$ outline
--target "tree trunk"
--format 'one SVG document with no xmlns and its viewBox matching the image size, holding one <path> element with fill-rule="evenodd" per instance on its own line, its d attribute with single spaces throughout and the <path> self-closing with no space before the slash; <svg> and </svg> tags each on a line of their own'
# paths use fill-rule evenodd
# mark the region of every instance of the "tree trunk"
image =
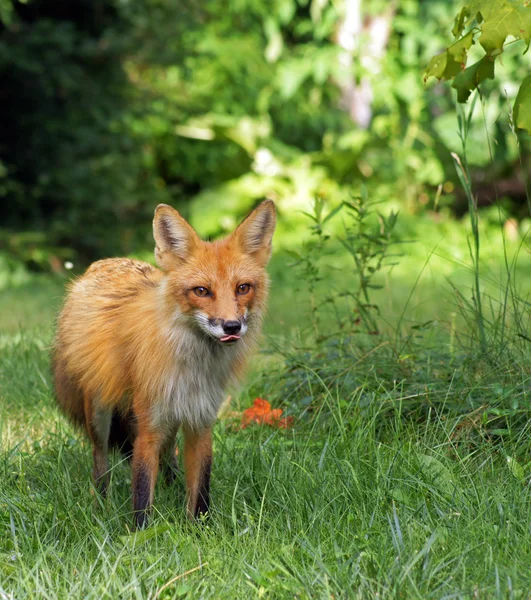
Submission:
<svg viewBox="0 0 531 600">
<path fill-rule="evenodd" d="M 379 15 L 363 17 L 362 0 L 344 0 L 344 17 L 339 26 L 337 34 L 337 43 L 344 51 L 339 54 L 339 61 L 344 75 L 338 83 L 342 92 L 341 107 L 348 112 L 353 121 L 361 127 L 365 129 L 369 127 L 372 117 L 372 106 L 373 94 L 371 80 L 380 72 L 381 62 L 384 56 L 391 29 L 391 24 L 395 11 L 395 3 L 391 2 L 386 11 Z"/>
</svg>

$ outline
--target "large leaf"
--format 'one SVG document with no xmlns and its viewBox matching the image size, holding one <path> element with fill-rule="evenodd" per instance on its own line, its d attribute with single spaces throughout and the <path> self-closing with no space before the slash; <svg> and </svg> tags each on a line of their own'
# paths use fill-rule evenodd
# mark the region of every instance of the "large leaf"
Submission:
<svg viewBox="0 0 531 600">
<path fill-rule="evenodd" d="M 441 79 L 454 79 L 453 86 L 457 91 L 459 102 L 466 102 L 471 93 L 484 79 L 494 79 L 494 60 L 503 52 L 507 39 L 511 37 L 526 42 L 525 53 L 531 42 L 531 2 L 527 0 L 470 0 L 461 10 L 455 18 L 452 32 L 455 37 L 463 36 L 443 53 L 432 58 L 426 70 L 424 78 L 425 82 L 431 75 Z M 522 86 L 520 96 L 515 106 L 515 112 L 518 116 L 519 122 L 518 126 L 527 129 L 529 125 L 529 112 L 526 107 L 528 106 L 529 86 Z M 465 69 L 468 50 L 475 39 L 479 41 L 486 53 L 483 58 L 470 67 Z M 462 35 L 467 28 L 471 28 L 467 34 Z"/>
<path fill-rule="evenodd" d="M 531 75 L 525 78 L 522 83 L 516 98 L 514 106 L 514 121 L 517 127 L 527 130 L 531 135 Z"/>
<path fill-rule="evenodd" d="M 433 57 L 427 67 L 424 76 L 424 81 L 433 76 L 439 79 L 443 79 L 447 80 L 453 78 L 461 72 L 466 62 L 467 54 L 468 50 L 474 42 L 473 36 L 478 30 L 472 30 L 467 34 L 444 51 L 443 53 Z"/>
<path fill-rule="evenodd" d="M 467 101 L 470 94 L 480 83 L 486 79 L 494 79 L 494 61 L 487 55 L 480 60 L 460 73 L 455 77 L 452 85 L 457 91 L 459 103 L 463 103 Z"/>
<path fill-rule="evenodd" d="M 508 36 L 512 36 L 523 39 L 528 45 L 531 39 L 531 7 L 522 0 L 475 0 L 469 4 L 470 15 L 480 13 L 482 20 L 481 27 L 482 31 L 479 41 L 487 53 L 493 57 L 503 52 L 503 46 Z"/>
</svg>

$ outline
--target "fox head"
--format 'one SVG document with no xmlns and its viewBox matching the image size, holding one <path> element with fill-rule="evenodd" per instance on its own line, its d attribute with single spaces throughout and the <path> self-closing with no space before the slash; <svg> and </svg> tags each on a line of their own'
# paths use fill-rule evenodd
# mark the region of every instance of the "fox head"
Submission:
<svg viewBox="0 0 531 600">
<path fill-rule="evenodd" d="M 165 290 L 167 307 L 178 317 L 216 342 L 228 345 L 236 343 L 256 324 L 260 323 L 268 289 L 268 278 L 265 270 L 271 254 L 271 244 L 276 222 L 275 204 L 267 199 L 250 213 L 234 232 L 224 239 L 213 242 L 202 241 L 194 230 L 178 212 L 170 206 L 162 204 L 157 207 L 153 224 L 156 262 L 166 274 Z"/>
</svg>

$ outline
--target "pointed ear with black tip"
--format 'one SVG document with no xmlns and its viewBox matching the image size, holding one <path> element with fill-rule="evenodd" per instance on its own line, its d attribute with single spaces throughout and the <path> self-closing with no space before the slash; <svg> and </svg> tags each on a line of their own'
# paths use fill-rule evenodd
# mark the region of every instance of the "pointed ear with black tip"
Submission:
<svg viewBox="0 0 531 600">
<path fill-rule="evenodd" d="M 233 234 L 236 241 L 244 253 L 253 256 L 264 266 L 268 263 L 271 254 L 272 244 L 272 238 L 275 230 L 276 222 L 276 213 L 274 201 L 266 200 L 253 210 L 237 228 Z"/>
<path fill-rule="evenodd" d="M 155 211 L 153 226 L 154 239 L 156 244 L 155 249 L 155 258 L 158 265 L 164 270 L 169 270 L 176 267 L 181 263 L 187 260 L 200 240 L 194 230 L 178 212 L 170 206 L 165 204 L 159 204 Z"/>
</svg>

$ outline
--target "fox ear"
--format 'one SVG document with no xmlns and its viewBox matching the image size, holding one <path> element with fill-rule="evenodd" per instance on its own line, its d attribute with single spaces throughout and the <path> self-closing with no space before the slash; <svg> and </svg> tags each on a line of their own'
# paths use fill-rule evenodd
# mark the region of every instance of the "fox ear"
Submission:
<svg viewBox="0 0 531 600">
<path fill-rule="evenodd" d="M 164 270 L 168 270 L 176 266 L 182 261 L 186 261 L 190 255 L 198 241 L 198 237 L 194 230 L 178 212 L 170 206 L 165 204 L 159 204 L 155 211 L 153 226 L 154 239 L 156 244 L 155 249 L 155 258 L 158 265 Z"/>
<path fill-rule="evenodd" d="M 233 235 L 243 251 L 247 254 L 256 256 L 264 265 L 268 262 L 271 254 L 272 240 L 276 224 L 276 213 L 274 201 L 266 200 L 251 212 L 242 223 L 238 226 Z"/>
</svg>

